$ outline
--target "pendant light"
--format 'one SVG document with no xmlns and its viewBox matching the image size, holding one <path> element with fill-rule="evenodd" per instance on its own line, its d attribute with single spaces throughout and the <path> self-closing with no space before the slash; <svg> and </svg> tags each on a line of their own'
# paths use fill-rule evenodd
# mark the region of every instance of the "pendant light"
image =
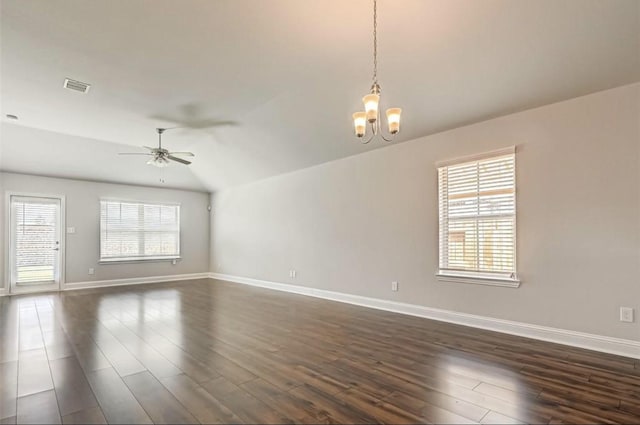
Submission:
<svg viewBox="0 0 640 425">
<path fill-rule="evenodd" d="M 388 142 L 392 141 L 394 137 L 400 130 L 400 124 L 401 108 L 390 108 L 386 110 L 386 115 L 389 137 L 385 137 L 381 130 L 379 105 L 380 101 L 380 87 L 377 80 L 377 0 L 373 0 L 373 81 L 370 94 L 363 97 L 365 112 L 357 112 L 353 114 L 354 129 L 357 137 L 361 139 L 363 144 L 367 144 L 378 135 L 384 140 Z M 368 139 L 365 139 L 367 124 L 370 126 L 372 133 Z"/>
</svg>

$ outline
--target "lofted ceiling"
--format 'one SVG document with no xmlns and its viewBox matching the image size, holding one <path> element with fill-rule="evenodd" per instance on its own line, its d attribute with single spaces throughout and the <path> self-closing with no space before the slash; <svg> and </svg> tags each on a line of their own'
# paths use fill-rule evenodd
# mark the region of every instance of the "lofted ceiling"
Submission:
<svg viewBox="0 0 640 425">
<path fill-rule="evenodd" d="M 371 1 L 227 0 L 1 0 L 0 169 L 46 175 L 213 191 L 386 146 L 382 141 L 362 146 L 353 136 L 351 113 L 362 109 L 360 99 L 370 88 L 372 67 Z M 379 78 L 382 89 L 382 107 L 400 106 L 404 109 L 400 142 L 458 126 L 626 84 L 640 80 L 640 3 L 636 0 L 378 0 Z M 155 127 L 186 127 L 165 133 L 164 144 L 174 150 L 190 150 L 197 154 L 191 167 L 176 165 L 164 170 L 160 184 L 160 169 L 145 165 L 144 159 L 116 155 L 156 143 Z M 61 88 L 65 76 L 93 85 L 86 95 Z M 19 116 L 18 121 L 5 119 L 5 113 Z"/>
</svg>

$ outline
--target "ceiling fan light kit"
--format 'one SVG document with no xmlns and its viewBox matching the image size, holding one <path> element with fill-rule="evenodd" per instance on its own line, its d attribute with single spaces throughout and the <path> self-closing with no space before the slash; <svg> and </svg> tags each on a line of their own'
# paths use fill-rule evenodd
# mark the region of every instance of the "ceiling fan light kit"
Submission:
<svg viewBox="0 0 640 425">
<path fill-rule="evenodd" d="M 353 114 L 354 130 L 357 137 L 362 139 L 362 143 L 367 144 L 378 135 L 384 140 L 388 142 L 392 141 L 394 137 L 400 130 L 400 126 L 401 108 L 389 108 L 386 112 L 389 138 L 385 137 L 381 130 L 379 105 L 381 91 L 377 79 L 377 0 L 373 0 L 373 81 L 371 88 L 370 94 L 364 96 L 362 100 L 365 108 L 365 112 L 357 112 Z M 372 135 L 367 139 L 363 139 L 366 134 L 367 123 L 371 127 Z"/>
<path fill-rule="evenodd" d="M 162 147 L 162 134 L 169 129 L 163 128 L 157 128 L 156 130 L 158 134 L 158 148 L 153 148 L 146 146 L 143 147 L 151 151 L 150 153 L 120 153 L 120 155 L 136 155 L 153 156 L 145 163 L 161 168 L 167 167 L 171 161 L 177 162 L 185 165 L 189 165 L 192 163 L 178 156 L 185 156 L 194 157 L 195 155 L 190 152 L 172 152 Z"/>
<path fill-rule="evenodd" d="M 163 168 L 169 165 L 169 160 L 163 157 L 159 156 L 151 159 L 146 162 L 147 165 L 152 165 L 161 168 Z"/>
</svg>

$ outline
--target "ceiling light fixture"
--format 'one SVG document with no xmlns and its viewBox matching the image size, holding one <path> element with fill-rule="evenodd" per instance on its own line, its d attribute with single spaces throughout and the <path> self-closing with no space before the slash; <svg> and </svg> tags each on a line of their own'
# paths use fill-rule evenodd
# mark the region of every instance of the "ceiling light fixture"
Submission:
<svg viewBox="0 0 640 425">
<path fill-rule="evenodd" d="M 119 155 L 133 155 L 152 156 L 147 162 L 148 165 L 152 165 L 161 168 L 167 167 L 171 161 L 177 162 L 186 165 L 190 165 L 191 162 L 180 157 L 183 156 L 194 157 L 195 155 L 190 152 L 172 152 L 162 147 L 162 134 L 166 131 L 177 127 L 171 128 L 157 128 L 156 130 L 158 134 L 158 148 L 143 146 L 150 151 L 146 153 L 136 152 L 119 153 Z"/>
<path fill-rule="evenodd" d="M 380 121 L 379 103 L 380 99 L 380 88 L 377 78 L 377 0 L 373 0 L 373 81 L 370 94 L 363 97 L 363 101 L 365 108 L 365 112 L 357 112 L 353 114 L 354 127 L 356 136 L 362 139 L 362 144 L 367 144 L 378 135 L 384 140 L 388 142 L 392 141 L 394 137 L 400 130 L 400 124 L 401 108 L 390 108 L 386 110 L 389 138 L 385 137 L 381 130 Z M 364 139 L 366 132 L 367 122 L 369 123 L 373 134 L 368 139 Z"/>
<path fill-rule="evenodd" d="M 162 168 L 169 166 L 169 162 L 165 157 L 161 156 L 157 156 L 147 161 L 147 165 L 153 165 L 157 167 Z"/>
</svg>

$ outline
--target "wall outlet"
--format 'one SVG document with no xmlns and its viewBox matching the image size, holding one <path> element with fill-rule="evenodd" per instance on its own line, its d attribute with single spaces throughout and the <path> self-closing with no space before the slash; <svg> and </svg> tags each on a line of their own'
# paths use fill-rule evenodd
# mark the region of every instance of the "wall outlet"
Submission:
<svg viewBox="0 0 640 425">
<path fill-rule="evenodd" d="M 175 259 L 172 260 L 172 265 L 176 265 L 177 264 L 177 260 Z"/>
<path fill-rule="evenodd" d="M 95 273 L 95 269 L 93 268 L 89 268 L 88 270 L 88 274 L 90 275 L 94 275 Z"/>
<path fill-rule="evenodd" d="M 620 321 L 623 322 L 633 322 L 634 320 L 634 309 L 630 307 L 620 307 Z"/>
<path fill-rule="evenodd" d="M 289 277 L 292 278 L 296 278 L 297 272 L 295 269 L 291 269 L 290 271 L 289 269 Z"/>
<path fill-rule="evenodd" d="M 391 284 L 391 290 L 394 291 L 398 291 L 398 282 L 396 281 L 392 281 Z"/>
</svg>

